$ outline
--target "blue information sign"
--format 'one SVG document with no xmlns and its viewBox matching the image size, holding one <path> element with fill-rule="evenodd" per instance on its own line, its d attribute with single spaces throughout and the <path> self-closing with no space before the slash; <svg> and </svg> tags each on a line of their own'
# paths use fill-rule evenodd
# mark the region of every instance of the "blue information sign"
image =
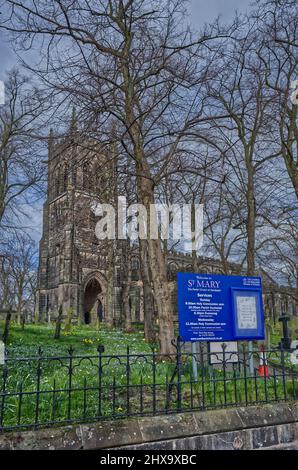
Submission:
<svg viewBox="0 0 298 470">
<path fill-rule="evenodd" d="M 179 333 L 184 341 L 226 341 L 264 339 L 264 320 L 261 277 L 232 276 L 205 274 L 177 273 L 178 291 L 178 301 Z"/>
</svg>

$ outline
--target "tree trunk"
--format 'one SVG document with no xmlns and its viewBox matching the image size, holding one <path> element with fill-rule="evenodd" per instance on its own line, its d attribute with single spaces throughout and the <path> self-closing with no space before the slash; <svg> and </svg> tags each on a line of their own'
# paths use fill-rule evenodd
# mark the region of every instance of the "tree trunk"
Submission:
<svg viewBox="0 0 298 470">
<path fill-rule="evenodd" d="M 114 278 L 114 258 L 115 254 L 114 249 L 113 242 L 112 240 L 108 242 L 107 272 L 107 280 L 108 284 L 107 289 L 107 305 L 106 303 L 107 310 L 105 313 L 105 322 L 107 326 L 112 327 L 114 326 L 113 310 Z"/>
<path fill-rule="evenodd" d="M 159 332 L 160 355 L 172 355 L 176 352 L 175 347 L 172 343 L 175 337 L 174 328 L 172 303 L 168 287 L 167 273 L 165 257 L 161 247 L 161 241 L 157 233 L 157 239 L 153 239 L 149 229 L 148 218 L 149 214 L 156 219 L 152 222 L 157 226 L 157 215 L 154 210 L 154 183 L 151 176 L 149 165 L 143 153 L 142 140 L 136 125 L 132 123 L 130 132 L 133 138 L 134 148 L 134 154 L 136 159 L 137 181 L 137 188 L 138 202 L 144 206 L 147 212 L 147 232 L 149 265 L 158 314 Z M 129 124 L 134 122 L 132 114 L 129 119 Z"/>
<path fill-rule="evenodd" d="M 4 344 L 6 344 L 9 336 L 11 321 L 12 314 L 10 308 L 10 310 L 6 315 L 4 330 L 3 335 L 3 340 Z"/>
<path fill-rule="evenodd" d="M 151 281 L 149 265 L 148 258 L 148 248 L 146 240 L 139 240 L 140 262 L 140 269 L 143 288 L 143 292 L 144 324 L 144 330 L 145 340 L 150 343 L 154 343 L 156 339 L 154 327 L 154 302 L 152 290 L 151 285 Z"/>
<path fill-rule="evenodd" d="M 160 240 L 148 240 L 149 250 L 150 264 L 157 308 L 158 312 L 159 332 L 160 354 L 162 355 L 175 354 L 175 348 L 172 343 L 175 336 L 174 331 L 173 314 L 170 294 L 168 286 L 166 269 L 160 244 Z"/>
<path fill-rule="evenodd" d="M 123 87 L 125 91 L 125 124 L 131 140 L 133 147 L 134 158 L 136 163 L 137 183 L 137 190 L 138 202 L 142 204 L 146 209 L 148 214 L 150 214 L 150 204 L 154 204 L 154 185 L 149 164 L 145 155 L 144 150 L 141 122 L 137 118 L 135 112 L 135 107 L 138 101 L 138 93 L 135 87 L 135 83 L 130 68 L 129 54 L 132 43 L 132 37 L 131 33 L 128 29 L 125 33 L 122 65 L 123 75 Z M 161 247 L 161 243 L 160 239 L 154 240 L 147 233 L 149 262 L 155 298 L 157 306 L 159 322 L 159 331 L 160 355 L 175 354 L 175 348 L 172 343 L 174 336 L 173 312 L 167 284 L 167 274 L 165 261 Z"/>
<path fill-rule="evenodd" d="M 246 196 L 247 200 L 247 220 L 246 224 L 247 234 L 247 248 L 246 252 L 247 266 L 247 275 L 251 276 L 255 276 L 255 226 L 256 212 L 254 192 L 254 180 L 253 169 L 250 161 L 247 165 L 248 177 L 247 192 Z"/>
<path fill-rule="evenodd" d="M 21 325 L 22 321 L 22 295 L 19 294 L 18 297 L 17 315 L 17 321 L 18 325 Z"/>
<path fill-rule="evenodd" d="M 124 328 L 125 332 L 131 332 L 132 328 L 131 310 L 130 305 L 130 298 L 129 293 L 130 295 L 131 281 L 131 261 L 130 256 L 128 253 L 127 266 L 127 274 L 124 286 L 122 292 L 123 314 L 124 312 Z"/>
<path fill-rule="evenodd" d="M 283 119 L 281 120 L 280 127 L 280 136 L 282 144 L 282 154 L 287 170 L 290 179 L 294 189 L 297 200 L 298 200 L 298 165 L 297 167 L 298 159 L 297 154 L 295 149 L 297 145 L 297 132 L 298 134 L 297 125 L 297 105 L 293 105 L 292 109 L 289 109 L 288 113 L 289 122 Z M 285 132 L 287 132 L 287 137 L 285 137 Z"/>
<path fill-rule="evenodd" d="M 62 305 L 60 305 L 59 308 L 58 316 L 56 321 L 56 325 L 54 339 L 56 340 L 60 339 L 61 329 L 62 322 L 63 310 Z"/>
<path fill-rule="evenodd" d="M 72 327 L 73 308 L 71 307 L 70 306 L 67 310 L 67 314 L 65 326 L 65 330 L 66 332 L 70 332 Z"/>
<path fill-rule="evenodd" d="M 24 286 L 24 275 L 20 273 L 18 276 L 17 283 L 17 321 L 18 325 L 21 325 L 22 321 L 22 306 L 23 302 Z"/>
<path fill-rule="evenodd" d="M 26 310 L 24 311 L 23 312 L 23 313 L 21 317 L 21 325 L 23 331 L 25 329 L 25 325 L 26 321 L 27 310 Z"/>
<path fill-rule="evenodd" d="M 125 282 L 125 285 L 123 289 L 122 298 L 123 305 L 124 319 L 124 331 L 127 332 L 131 332 L 132 330 L 131 314 L 130 301 L 130 295 L 129 297 L 130 290 L 130 286 L 129 282 Z"/>
<path fill-rule="evenodd" d="M 192 252 L 191 250 L 192 256 L 192 269 L 194 273 L 198 273 L 199 271 L 199 262 L 197 249 L 196 244 L 196 218 L 195 201 L 193 200 L 191 207 L 191 221 L 192 241 Z"/>
<path fill-rule="evenodd" d="M 170 355 L 175 354 L 175 348 L 172 342 L 175 336 L 174 331 L 173 313 L 171 299 L 168 287 L 166 264 L 164 256 L 161 246 L 160 238 L 152 239 L 151 233 L 147 233 L 148 243 L 148 253 L 150 270 L 151 274 L 158 314 L 160 355 Z M 153 183 L 147 171 L 142 166 L 139 170 L 138 183 L 138 188 L 139 202 L 143 204 L 147 211 L 147 213 L 153 216 L 157 220 L 154 210 L 154 192 Z M 153 209 L 150 214 L 150 204 Z M 148 230 L 150 228 L 147 223 Z"/>
<path fill-rule="evenodd" d="M 289 156 L 285 157 L 285 162 L 287 167 L 288 173 L 292 183 L 295 193 L 297 201 L 298 201 L 298 175 L 297 164 L 295 161 L 291 161 Z"/>
</svg>

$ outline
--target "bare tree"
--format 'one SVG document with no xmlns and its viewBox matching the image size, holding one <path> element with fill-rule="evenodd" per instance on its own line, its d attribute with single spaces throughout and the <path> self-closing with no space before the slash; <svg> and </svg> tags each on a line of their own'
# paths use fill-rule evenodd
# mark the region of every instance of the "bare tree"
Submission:
<svg viewBox="0 0 298 470">
<path fill-rule="evenodd" d="M 29 80 L 22 76 L 18 71 L 14 70 L 8 76 L 5 86 L 5 104 L 0 107 L 0 229 L 8 225 L 11 227 L 13 216 L 17 216 L 22 213 L 25 203 L 32 202 L 41 189 L 44 171 L 41 161 L 42 151 L 38 134 L 39 120 L 42 110 L 42 101 L 41 94 L 31 86 Z"/>
<path fill-rule="evenodd" d="M 255 12 L 259 33 L 258 41 L 262 44 L 258 51 L 261 62 L 262 72 L 265 78 L 265 84 L 275 97 L 272 107 L 272 119 L 276 124 L 276 134 L 280 148 L 280 154 L 283 160 L 295 193 L 298 200 L 298 106 L 298 30 L 297 3 L 292 0 L 281 1 L 273 0 L 260 2 L 260 8 Z"/>
<path fill-rule="evenodd" d="M 13 285 L 11 281 L 11 274 L 9 268 L 9 263 L 7 257 L 1 254 L 0 259 L 0 268 L 1 266 L 0 273 L 0 310 L 7 310 L 9 306 L 14 305 L 14 289 Z"/>
<path fill-rule="evenodd" d="M 125 188 L 125 180 L 131 183 L 128 191 L 132 201 L 143 204 L 149 214 L 155 201 L 166 200 L 169 204 L 182 200 L 192 205 L 198 202 L 206 202 L 207 225 L 205 229 L 208 245 L 221 259 L 224 272 L 228 272 L 230 260 L 238 260 L 250 276 L 258 271 L 258 261 L 264 259 L 269 248 L 275 246 L 276 251 L 288 253 L 289 247 L 275 245 L 287 234 L 290 240 L 294 239 L 276 219 L 285 205 L 281 202 L 285 197 L 292 211 L 295 207 L 289 181 L 297 194 L 297 104 L 291 100 L 291 81 L 297 78 L 297 20 L 294 1 L 262 1 L 252 17 L 236 18 L 231 28 L 222 28 L 216 23 L 208 28 L 199 38 L 194 38 L 185 26 L 185 18 L 182 11 L 187 2 L 175 0 L 100 0 L 63 2 L 58 0 L 24 1 L 7 0 L 6 14 L 2 20 L 2 27 L 12 33 L 17 45 L 27 48 L 41 40 L 42 66 L 31 66 L 60 107 L 74 102 L 78 110 L 78 119 L 82 124 L 81 145 L 93 146 L 93 142 L 116 141 L 119 146 L 107 156 L 107 162 L 113 160 Z M 158 311 L 160 349 L 161 355 L 174 353 L 172 342 L 174 331 L 171 296 L 167 286 L 166 255 L 172 247 L 159 236 L 153 238 L 148 235 L 147 240 L 139 239 L 139 246 L 145 305 L 145 337 L 153 340 L 153 297 Z M 113 284 L 113 254 L 116 246 L 108 241 L 109 305 Z M 131 281 L 129 268 L 123 293 L 128 330 L 130 327 L 129 288 Z M 207 158 L 200 145 L 205 142 L 212 151 Z M 197 253 L 193 252 L 193 270 L 199 270 Z M 292 254 L 282 259 L 283 269 L 287 270 Z"/>
<path fill-rule="evenodd" d="M 15 287 L 15 297 L 18 323 L 21 324 L 23 313 L 26 306 L 31 308 L 33 311 L 34 303 L 34 291 L 36 287 L 34 283 L 37 265 L 37 248 L 35 243 L 25 234 L 17 233 L 12 241 L 11 239 L 8 245 L 9 259 L 8 257 L 11 278 Z"/>
<path fill-rule="evenodd" d="M 19 324 L 21 323 L 23 314 L 25 308 L 33 311 L 34 305 L 34 301 L 37 261 L 37 249 L 36 245 L 26 233 L 16 232 L 10 239 L 6 240 L 6 244 L 2 244 L 2 265 L 0 285 L 0 302 L 1 308 L 8 308 L 8 306 L 15 308 L 17 315 L 17 319 Z"/>
<path fill-rule="evenodd" d="M 261 61 L 258 55 L 256 39 L 253 26 L 247 17 L 233 36 L 239 40 L 233 42 L 227 51 L 219 50 L 218 61 L 218 74 L 216 79 L 208 84 L 208 91 L 210 99 L 211 119 L 212 123 L 212 115 L 221 118 L 216 120 L 216 126 L 212 126 L 215 135 L 221 135 L 223 151 L 228 172 L 226 181 L 234 201 L 233 211 L 238 213 L 238 222 L 234 225 L 246 235 L 245 261 L 248 275 L 254 275 L 256 271 L 255 255 L 256 251 L 256 232 L 258 220 L 261 216 L 261 208 L 258 197 L 260 193 L 263 175 L 270 167 L 271 162 L 278 156 L 279 150 L 273 139 L 273 132 L 274 128 L 271 117 L 271 104 L 274 98 L 265 85 L 265 78 L 261 71 Z M 241 205 L 237 203 L 245 198 Z M 230 204 L 233 204 L 230 196 Z"/>
<path fill-rule="evenodd" d="M 242 230 L 238 230 L 235 228 L 241 219 L 239 216 L 241 214 L 244 203 L 244 197 L 239 192 L 237 195 L 237 202 L 234 194 L 224 184 L 216 190 L 205 209 L 205 213 L 207 221 L 205 231 L 205 247 L 209 249 L 209 257 L 214 256 L 220 259 L 222 268 L 225 274 L 229 274 L 230 268 L 230 263 L 237 261 L 241 267 L 245 260 L 245 247 L 243 242 L 246 240 L 246 233 Z"/>
<path fill-rule="evenodd" d="M 283 214 L 279 214 L 278 222 L 274 228 L 271 239 L 266 245 L 266 249 L 262 253 L 261 261 L 263 266 L 268 269 L 281 284 L 287 285 L 292 288 L 295 293 L 295 301 L 298 302 L 298 232 L 296 216 L 290 211 Z"/>
<path fill-rule="evenodd" d="M 146 240 L 139 240 L 140 266 L 140 272 L 142 281 L 143 295 L 144 321 L 144 332 L 145 338 L 147 342 L 152 343 L 156 341 L 155 332 L 154 300 L 154 294 L 153 296 L 151 273 L 150 268 L 150 264 L 148 258 L 148 245 Z"/>
<path fill-rule="evenodd" d="M 205 47 L 212 37 L 220 35 L 216 27 L 195 41 L 191 38 L 188 31 L 183 29 L 184 20 L 183 13 L 185 2 L 174 0 L 156 2 L 151 0 L 125 0 L 91 1 L 77 0 L 68 4 L 57 0 L 35 2 L 31 0 L 20 3 L 12 0 L 8 0 L 8 17 L 2 21 L 2 27 L 19 34 L 22 41 L 43 38 L 47 67 L 39 72 L 46 77 L 47 82 L 82 105 L 90 132 L 90 120 L 97 131 L 109 132 L 111 116 L 118 121 L 120 131 L 118 138 L 127 154 L 134 164 L 138 202 L 143 204 L 149 213 L 150 205 L 155 202 L 154 189 L 171 165 L 177 166 L 176 156 L 182 143 L 185 133 L 197 125 L 202 108 L 200 88 L 208 73 L 208 59 Z M 159 319 L 160 354 L 170 354 L 174 352 L 172 341 L 174 334 L 173 317 L 170 294 L 166 287 L 167 271 L 160 240 L 148 237 L 148 256 Z M 187 89 L 192 90 L 185 99 Z"/>
</svg>

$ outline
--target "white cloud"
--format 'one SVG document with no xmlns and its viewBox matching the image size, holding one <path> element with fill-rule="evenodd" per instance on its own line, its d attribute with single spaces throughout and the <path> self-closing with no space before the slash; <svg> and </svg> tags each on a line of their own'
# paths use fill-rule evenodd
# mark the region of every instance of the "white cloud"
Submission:
<svg viewBox="0 0 298 470">
<path fill-rule="evenodd" d="M 25 232 L 35 241 L 37 242 L 40 240 L 42 232 L 42 223 L 43 207 L 41 202 L 30 205 L 28 204 L 22 208 L 25 214 L 20 221 L 20 225 Z"/>
</svg>

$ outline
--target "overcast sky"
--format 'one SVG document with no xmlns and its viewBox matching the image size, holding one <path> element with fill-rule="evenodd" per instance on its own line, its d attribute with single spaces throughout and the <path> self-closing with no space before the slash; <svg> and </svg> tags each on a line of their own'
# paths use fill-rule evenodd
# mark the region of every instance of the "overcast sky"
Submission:
<svg viewBox="0 0 298 470">
<path fill-rule="evenodd" d="M 233 18 L 235 10 L 237 10 L 240 12 L 245 12 L 248 8 L 252 0 L 191 0 L 191 14 L 192 22 L 199 27 L 205 23 L 214 20 L 218 15 L 222 15 L 222 17 L 225 21 L 229 21 Z"/>
</svg>

